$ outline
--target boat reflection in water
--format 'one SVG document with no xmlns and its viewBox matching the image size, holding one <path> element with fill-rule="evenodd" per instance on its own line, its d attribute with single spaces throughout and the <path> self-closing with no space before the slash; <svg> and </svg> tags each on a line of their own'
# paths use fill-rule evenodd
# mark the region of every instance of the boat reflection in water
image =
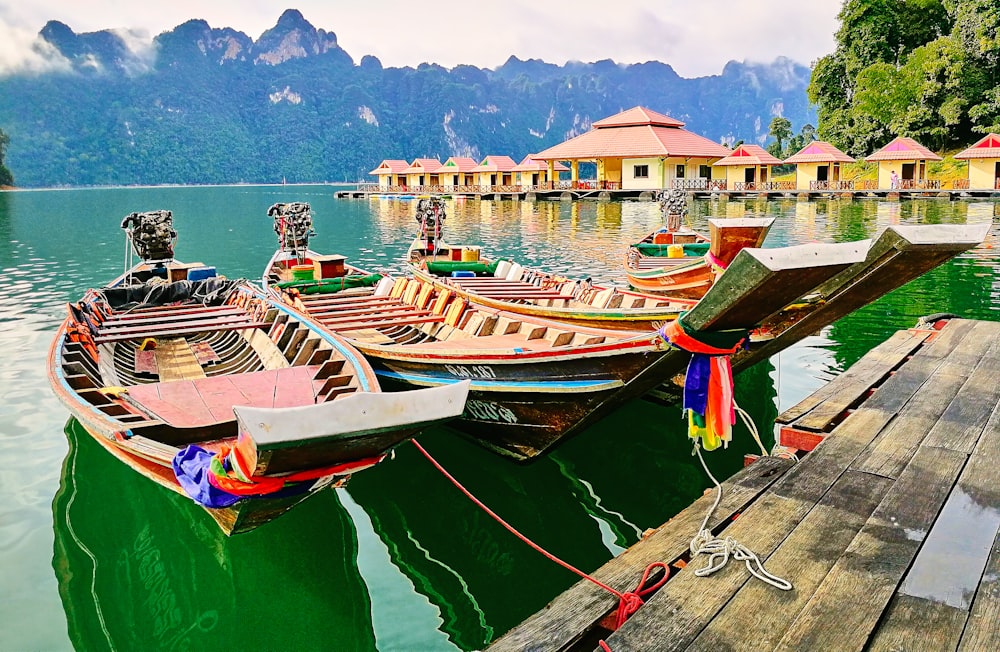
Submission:
<svg viewBox="0 0 1000 652">
<path fill-rule="evenodd" d="M 287 649 L 375 649 L 368 591 L 356 566 L 358 539 L 353 525 L 334 492 L 324 492 L 276 522 L 237 538 L 227 538 L 204 511 L 186 499 L 149 481 L 106 454 L 73 418 L 65 428 L 69 446 L 53 508 L 55 542 L 53 564 L 73 646 L 77 649 L 168 650 L 214 649 L 274 650 Z"/>
</svg>

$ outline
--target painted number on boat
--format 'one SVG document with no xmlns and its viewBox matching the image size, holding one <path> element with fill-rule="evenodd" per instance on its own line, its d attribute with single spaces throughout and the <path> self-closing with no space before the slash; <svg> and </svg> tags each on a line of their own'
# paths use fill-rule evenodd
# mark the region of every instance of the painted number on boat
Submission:
<svg viewBox="0 0 1000 652">
<path fill-rule="evenodd" d="M 478 420 L 512 423 L 517 423 L 517 417 L 510 409 L 492 402 L 469 399 L 466 403 L 466 415 Z"/>
<path fill-rule="evenodd" d="M 445 365 L 446 371 L 451 374 L 460 378 L 496 379 L 496 375 L 490 366 L 482 365 L 467 366 Z"/>
</svg>

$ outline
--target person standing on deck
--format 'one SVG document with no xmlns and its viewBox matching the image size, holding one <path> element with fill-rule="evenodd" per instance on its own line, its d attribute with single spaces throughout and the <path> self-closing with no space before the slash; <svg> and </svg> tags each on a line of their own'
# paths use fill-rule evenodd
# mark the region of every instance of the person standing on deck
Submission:
<svg viewBox="0 0 1000 652">
<path fill-rule="evenodd" d="M 895 170 L 892 170 L 890 176 L 890 189 L 899 189 L 899 178 Z"/>
</svg>

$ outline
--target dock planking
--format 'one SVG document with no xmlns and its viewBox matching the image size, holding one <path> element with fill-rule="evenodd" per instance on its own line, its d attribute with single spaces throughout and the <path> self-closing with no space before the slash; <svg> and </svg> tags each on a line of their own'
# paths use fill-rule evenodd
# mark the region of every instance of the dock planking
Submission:
<svg viewBox="0 0 1000 652">
<path fill-rule="evenodd" d="M 696 556 L 615 633 L 594 629 L 593 614 L 615 602 L 587 582 L 579 582 L 541 611 L 497 640 L 490 649 L 593 650 L 601 632 L 610 650 L 941 650 L 983 650 L 1000 648 L 1000 475 L 1000 364 L 1000 323 L 950 319 L 937 331 L 918 329 L 898 333 L 823 388 L 780 416 L 779 422 L 791 425 L 810 415 L 830 433 L 798 463 L 782 472 L 716 521 L 715 534 L 733 537 L 758 554 L 770 572 L 793 582 L 787 593 L 756 580 L 739 561 L 706 578 L 693 575 L 706 562 Z M 605 565 L 594 575 L 616 578 L 613 587 L 629 590 L 644 568 L 637 560 L 672 562 L 681 546 L 652 548 L 649 537 Z M 656 531 L 655 536 L 681 543 L 690 539 L 708 507 L 707 495 Z"/>
</svg>

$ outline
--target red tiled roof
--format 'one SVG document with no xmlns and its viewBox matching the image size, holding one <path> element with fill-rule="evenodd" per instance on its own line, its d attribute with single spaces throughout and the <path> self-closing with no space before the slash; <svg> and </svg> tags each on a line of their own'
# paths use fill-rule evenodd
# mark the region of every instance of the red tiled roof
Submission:
<svg viewBox="0 0 1000 652">
<path fill-rule="evenodd" d="M 714 163 L 717 166 L 737 166 L 780 165 L 782 162 L 759 146 L 751 144 L 742 144 L 734 151 L 724 158 Z"/>
<path fill-rule="evenodd" d="M 473 172 L 507 172 L 512 171 L 516 166 L 515 161 L 508 156 L 486 156 L 480 164 L 471 170 Z"/>
<path fill-rule="evenodd" d="M 525 172 L 532 171 L 547 171 L 549 162 L 542 160 L 535 159 L 530 155 L 525 158 L 511 170 L 516 171 Z M 569 171 L 569 168 L 558 161 L 555 161 L 553 168 L 556 171 Z"/>
<path fill-rule="evenodd" d="M 800 151 L 784 160 L 785 164 L 836 162 L 850 163 L 855 162 L 855 159 L 846 154 L 828 142 L 822 141 L 813 141 L 801 149 Z"/>
<path fill-rule="evenodd" d="M 646 125 L 594 129 L 533 155 L 534 160 L 564 160 L 610 158 L 677 157 L 722 158 L 730 153 L 725 146 L 682 128 Z"/>
<path fill-rule="evenodd" d="M 423 158 L 419 158 L 414 160 L 412 164 L 403 171 L 405 173 L 424 173 L 433 174 L 437 172 L 437 169 L 441 167 L 441 163 L 438 159 Z"/>
<path fill-rule="evenodd" d="M 942 158 L 910 137 L 898 137 L 865 159 L 867 161 L 877 161 L 898 160 L 902 161 L 915 160 L 927 160 L 940 161 Z"/>
<path fill-rule="evenodd" d="M 432 173 L 464 173 L 471 172 L 477 166 L 477 162 L 473 159 L 468 157 L 451 157 L 437 169 L 432 171 Z"/>
<path fill-rule="evenodd" d="M 391 160 L 387 159 L 382 161 L 379 167 L 369 172 L 368 175 L 379 175 L 403 173 L 409 164 L 404 160 Z"/>
<path fill-rule="evenodd" d="M 1000 158 L 1000 136 L 994 133 L 990 133 L 965 150 L 954 156 L 955 159 L 966 160 L 964 159 L 995 158 Z"/>
<path fill-rule="evenodd" d="M 593 123 L 593 127 L 598 129 L 603 128 L 644 125 L 650 125 L 672 127 L 682 127 L 686 124 L 669 116 L 638 106 L 610 117 L 599 120 Z"/>
</svg>

